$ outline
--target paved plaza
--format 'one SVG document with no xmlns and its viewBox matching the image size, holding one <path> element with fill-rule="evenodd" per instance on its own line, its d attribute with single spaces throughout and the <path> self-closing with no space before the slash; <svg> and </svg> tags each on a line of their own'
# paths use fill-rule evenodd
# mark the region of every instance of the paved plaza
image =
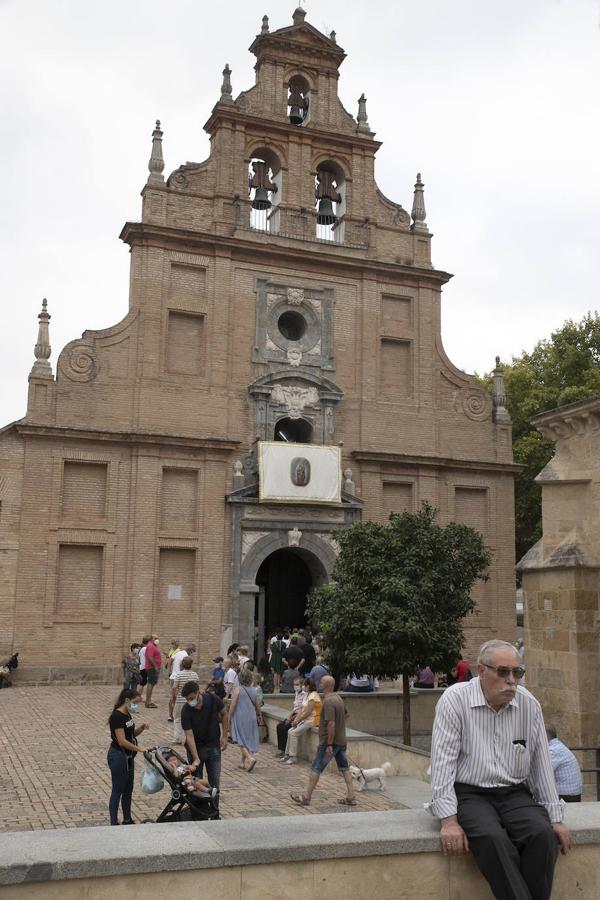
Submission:
<svg viewBox="0 0 600 900">
<path fill-rule="evenodd" d="M 79 827 L 108 824 L 108 800 L 112 784 L 105 756 L 110 741 L 107 719 L 118 693 L 118 686 L 22 686 L 0 691 L 0 830 L 7 831 Z M 224 818 L 300 815 L 337 812 L 341 814 L 403 808 L 374 789 L 358 795 L 357 808 L 344 808 L 335 801 L 345 795 L 343 780 L 335 774 L 335 764 L 323 775 L 309 808 L 298 807 L 290 799 L 290 791 L 302 790 L 310 769 L 307 763 L 285 766 L 275 761 L 276 748 L 262 743 L 255 771 L 251 774 L 239 770 L 240 751 L 231 743 L 223 756 L 221 813 Z M 147 746 L 171 743 L 172 725 L 167 722 L 167 699 L 163 683 L 154 693 L 159 709 L 142 709 L 137 720 L 149 722 L 150 730 L 141 735 L 140 743 Z M 157 794 L 148 796 L 142 793 L 139 784 L 144 761 L 140 756 L 136 765 L 136 782 L 133 798 L 133 816 L 136 821 L 155 820 L 168 801 L 169 795 L 167 786 Z"/>
</svg>

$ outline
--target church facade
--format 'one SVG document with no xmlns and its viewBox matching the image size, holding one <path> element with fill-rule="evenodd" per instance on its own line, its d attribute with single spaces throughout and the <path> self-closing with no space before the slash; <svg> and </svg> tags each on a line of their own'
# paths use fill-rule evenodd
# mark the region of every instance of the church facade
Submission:
<svg viewBox="0 0 600 900">
<path fill-rule="evenodd" d="M 385 522 L 390 513 L 417 509 L 425 499 L 439 509 L 439 521 L 462 521 L 479 529 L 494 552 L 489 581 L 474 588 L 479 611 L 465 623 L 468 649 L 491 636 L 514 638 L 513 467 L 510 420 L 503 406 L 501 369 L 497 368 L 493 396 L 448 360 L 441 345 L 440 292 L 451 276 L 433 267 L 421 177 L 417 175 L 411 213 L 379 191 L 373 172 L 378 144 L 369 126 L 364 95 L 353 118 L 337 98 L 339 67 L 346 55 L 335 39 L 312 28 L 299 8 L 291 25 L 271 32 L 266 18 L 250 49 L 256 56 L 256 84 L 234 98 L 229 67 L 224 69 L 222 91 L 205 127 L 212 143 L 207 161 L 183 165 L 165 179 L 160 123 L 156 124 L 140 222 L 127 222 L 120 235 L 131 251 L 129 312 L 114 328 L 86 332 L 61 350 L 54 373 L 50 365 L 49 312 L 42 309 L 25 417 L 0 430 L 0 653 L 19 650 L 24 680 L 114 680 L 125 647 L 146 632 L 196 641 L 203 663 L 234 640 L 261 645 L 265 633 L 278 626 L 303 624 L 306 592 L 330 579 L 336 555 L 335 530 L 362 519 Z"/>
</svg>

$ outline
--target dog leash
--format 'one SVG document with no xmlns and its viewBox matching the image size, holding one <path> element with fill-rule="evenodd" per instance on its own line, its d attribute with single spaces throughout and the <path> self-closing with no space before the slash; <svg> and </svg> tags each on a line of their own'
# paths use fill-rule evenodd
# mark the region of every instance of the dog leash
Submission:
<svg viewBox="0 0 600 900">
<path fill-rule="evenodd" d="M 347 757 L 350 763 L 356 767 L 360 772 L 362 776 L 365 780 L 365 785 L 366 783 L 366 777 L 364 774 L 363 768 L 352 760 L 352 759 L 347 753 Z"/>
</svg>

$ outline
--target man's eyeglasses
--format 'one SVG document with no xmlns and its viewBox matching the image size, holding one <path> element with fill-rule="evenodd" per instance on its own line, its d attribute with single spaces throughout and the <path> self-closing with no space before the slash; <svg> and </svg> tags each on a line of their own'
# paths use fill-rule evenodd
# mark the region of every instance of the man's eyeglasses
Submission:
<svg viewBox="0 0 600 900">
<path fill-rule="evenodd" d="M 483 663 L 482 664 L 487 668 L 493 671 L 502 679 L 506 679 L 511 673 L 516 680 L 522 679 L 525 674 L 525 669 L 522 667 L 514 667 L 514 668 L 502 666 L 496 667 Z"/>
</svg>

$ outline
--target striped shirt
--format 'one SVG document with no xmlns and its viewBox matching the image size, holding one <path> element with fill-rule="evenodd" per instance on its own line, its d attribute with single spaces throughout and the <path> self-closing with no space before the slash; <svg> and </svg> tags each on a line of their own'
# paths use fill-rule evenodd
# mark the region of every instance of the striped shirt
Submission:
<svg viewBox="0 0 600 900">
<path fill-rule="evenodd" d="M 184 685 L 190 681 L 199 684 L 199 676 L 194 670 L 180 670 L 180 672 L 172 679 L 170 681 L 171 686 L 175 688 L 176 700 L 175 699 L 176 704 L 182 704 L 186 702 L 184 697 L 181 695 L 181 691 Z"/>
<path fill-rule="evenodd" d="M 518 685 L 515 697 L 498 712 L 488 705 L 478 678 L 452 685 L 444 693 L 437 704 L 432 736 L 431 769 L 432 801 L 429 808 L 433 815 L 442 818 L 457 814 L 457 802 L 454 783 L 459 782 L 486 788 L 501 787 L 526 781 L 536 801 L 546 807 L 552 822 L 562 822 L 564 805 L 557 794 L 540 703 L 524 688 Z"/>
<path fill-rule="evenodd" d="M 572 752 L 558 739 L 552 739 L 549 743 L 549 750 L 554 773 L 557 790 L 560 795 L 567 796 L 574 796 L 581 795 L 582 789 L 582 777 L 578 761 Z"/>
</svg>

